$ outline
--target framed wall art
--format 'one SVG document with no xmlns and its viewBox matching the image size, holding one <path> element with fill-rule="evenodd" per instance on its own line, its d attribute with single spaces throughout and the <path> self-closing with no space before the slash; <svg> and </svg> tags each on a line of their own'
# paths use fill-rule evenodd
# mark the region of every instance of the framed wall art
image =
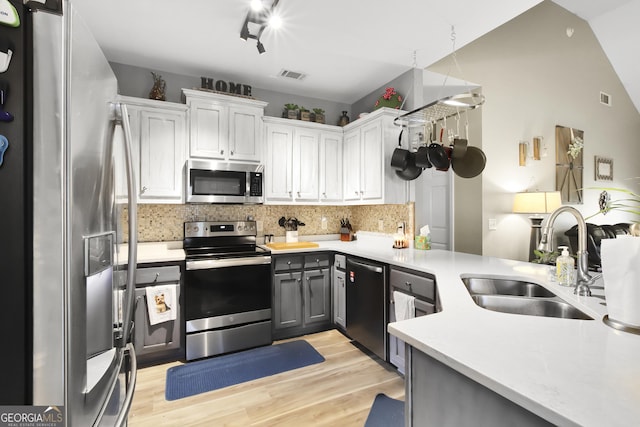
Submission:
<svg viewBox="0 0 640 427">
<path fill-rule="evenodd" d="M 561 126 L 556 126 L 556 190 L 561 192 L 561 199 L 563 203 L 572 203 L 583 204 L 582 190 L 583 184 L 583 159 L 584 133 L 582 130 Z"/>
<path fill-rule="evenodd" d="M 595 174 L 594 179 L 597 181 L 613 181 L 613 159 L 595 156 L 594 169 Z"/>
</svg>

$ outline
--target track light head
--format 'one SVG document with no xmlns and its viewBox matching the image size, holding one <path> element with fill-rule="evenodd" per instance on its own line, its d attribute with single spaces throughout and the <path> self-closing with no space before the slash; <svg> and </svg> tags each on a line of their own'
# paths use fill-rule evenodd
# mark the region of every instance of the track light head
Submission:
<svg viewBox="0 0 640 427">
<path fill-rule="evenodd" d="M 265 51 L 264 45 L 259 41 L 261 40 L 257 40 L 257 49 L 259 53 L 260 54 L 264 54 L 266 50 Z"/>
</svg>

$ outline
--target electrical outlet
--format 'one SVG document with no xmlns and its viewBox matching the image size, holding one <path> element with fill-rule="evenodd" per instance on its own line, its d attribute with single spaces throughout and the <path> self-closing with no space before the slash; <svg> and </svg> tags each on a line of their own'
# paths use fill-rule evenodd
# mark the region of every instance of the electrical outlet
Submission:
<svg viewBox="0 0 640 427">
<path fill-rule="evenodd" d="M 263 222 L 262 220 L 258 220 L 257 222 L 256 220 L 256 231 L 259 232 L 263 231 Z"/>
<path fill-rule="evenodd" d="M 380 231 L 384 231 L 384 221 L 381 219 L 379 219 L 378 222 L 378 230 Z"/>
<path fill-rule="evenodd" d="M 322 217 L 321 220 L 321 229 L 323 230 L 327 230 L 328 226 L 327 222 L 327 218 L 326 217 Z"/>
<path fill-rule="evenodd" d="M 488 223 L 489 230 L 496 230 L 497 228 L 497 220 L 495 219 L 490 219 L 489 218 Z"/>
</svg>

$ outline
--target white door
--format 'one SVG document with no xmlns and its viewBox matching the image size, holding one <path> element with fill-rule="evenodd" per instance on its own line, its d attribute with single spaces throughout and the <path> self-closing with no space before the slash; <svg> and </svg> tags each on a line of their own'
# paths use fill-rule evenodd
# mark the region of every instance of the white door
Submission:
<svg viewBox="0 0 640 427">
<path fill-rule="evenodd" d="M 382 126 L 379 120 L 362 128 L 361 149 L 362 161 L 361 168 L 362 184 L 361 182 L 362 200 L 368 200 L 383 199 L 383 189 L 384 167 L 383 161 L 384 157 L 382 131 Z"/>
<path fill-rule="evenodd" d="M 319 162 L 320 140 L 320 132 L 315 130 L 299 129 L 294 130 L 294 154 L 293 158 L 294 180 L 294 192 L 293 196 L 296 201 L 317 201 L 319 194 Z"/>
<path fill-rule="evenodd" d="M 139 196 L 140 200 L 153 199 L 181 201 L 183 192 L 183 175 L 182 171 L 184 162 L 185 116 L 183 112 L 143 110 L 140 116 L 140 191 Z"/>
<path fill-rule="evenodd" d="M 360 129 L 354 129 L 345 133 L 343 145 L 343 174 L 344 190 L 343 195 L 345 201 L 361 200 L 361 186 L 360 182 L 361 176 Z"/>
<path fill-rule="evenodd" d="M 431 245 L 433 249 L 438 249 L 451 250 L 452 246 L 453 224 L 452 219 L 453 215 L 452 198 L 452 172 L 437 171 L 433 168 L 429 168 L 424 170 L 422 174 L 416 181 L 415 212 L 416 235 L 422 226 L 429 225 L 431 237 Z"/>
<path fill-rule="evenodd" d="M 209 102 L 198 100 L 190 100 L 190 156 L 214 159 L 224 159 L 227 157 L 228 135 L 228 110 L 226 107 Z"/>
<path fill-rule="evenodd" d="M 343 155 L 342 148 L 342 135 L 337 133 L 322 132 L 321 136 L 320 149 L 320 200 L 324 202 L 337 202 L 342 200 L 342 159 Z"/>
<path fill-rule="evenodd" d="M 260 138 L 263 109 L 253 108 L 229 107 L 229 117 L 230 121 L 229 128 L 229 148 L 228 159 L 231 161 L 254 161 L 259 162 L 261 159 L 260 145 L 259 144 Z"/>
<path fill-rule="evenodd" d="M 293 131 L 290 127 L 267 124 L 266 128 L 267 140 L 267 155 L 265 161 L 265 197 L 267 201 L 289 201 L 293 200 L 292 178 L 293 174 L 292 168 L 293 156 Z"/>
</svg>

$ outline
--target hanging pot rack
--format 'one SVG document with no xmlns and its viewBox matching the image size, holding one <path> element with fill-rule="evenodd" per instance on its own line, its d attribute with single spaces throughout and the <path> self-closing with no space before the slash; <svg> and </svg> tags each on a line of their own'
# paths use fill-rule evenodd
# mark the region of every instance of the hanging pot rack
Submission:
<svg viewBox="0 0 640 427">
<path fill-rule="evenodd" d="M 484 103 L 485 99 L 483 95 L 477 93 L 469 92 L 443 98 L 401 115 L 394 119 L 394 124 L 398 126 L 409 127 L 423 126 L 427 124 L 434 124 L 438 122 L 458 115 L 463 112 L 472 110 L 478 108 Z"/>
</svg>

